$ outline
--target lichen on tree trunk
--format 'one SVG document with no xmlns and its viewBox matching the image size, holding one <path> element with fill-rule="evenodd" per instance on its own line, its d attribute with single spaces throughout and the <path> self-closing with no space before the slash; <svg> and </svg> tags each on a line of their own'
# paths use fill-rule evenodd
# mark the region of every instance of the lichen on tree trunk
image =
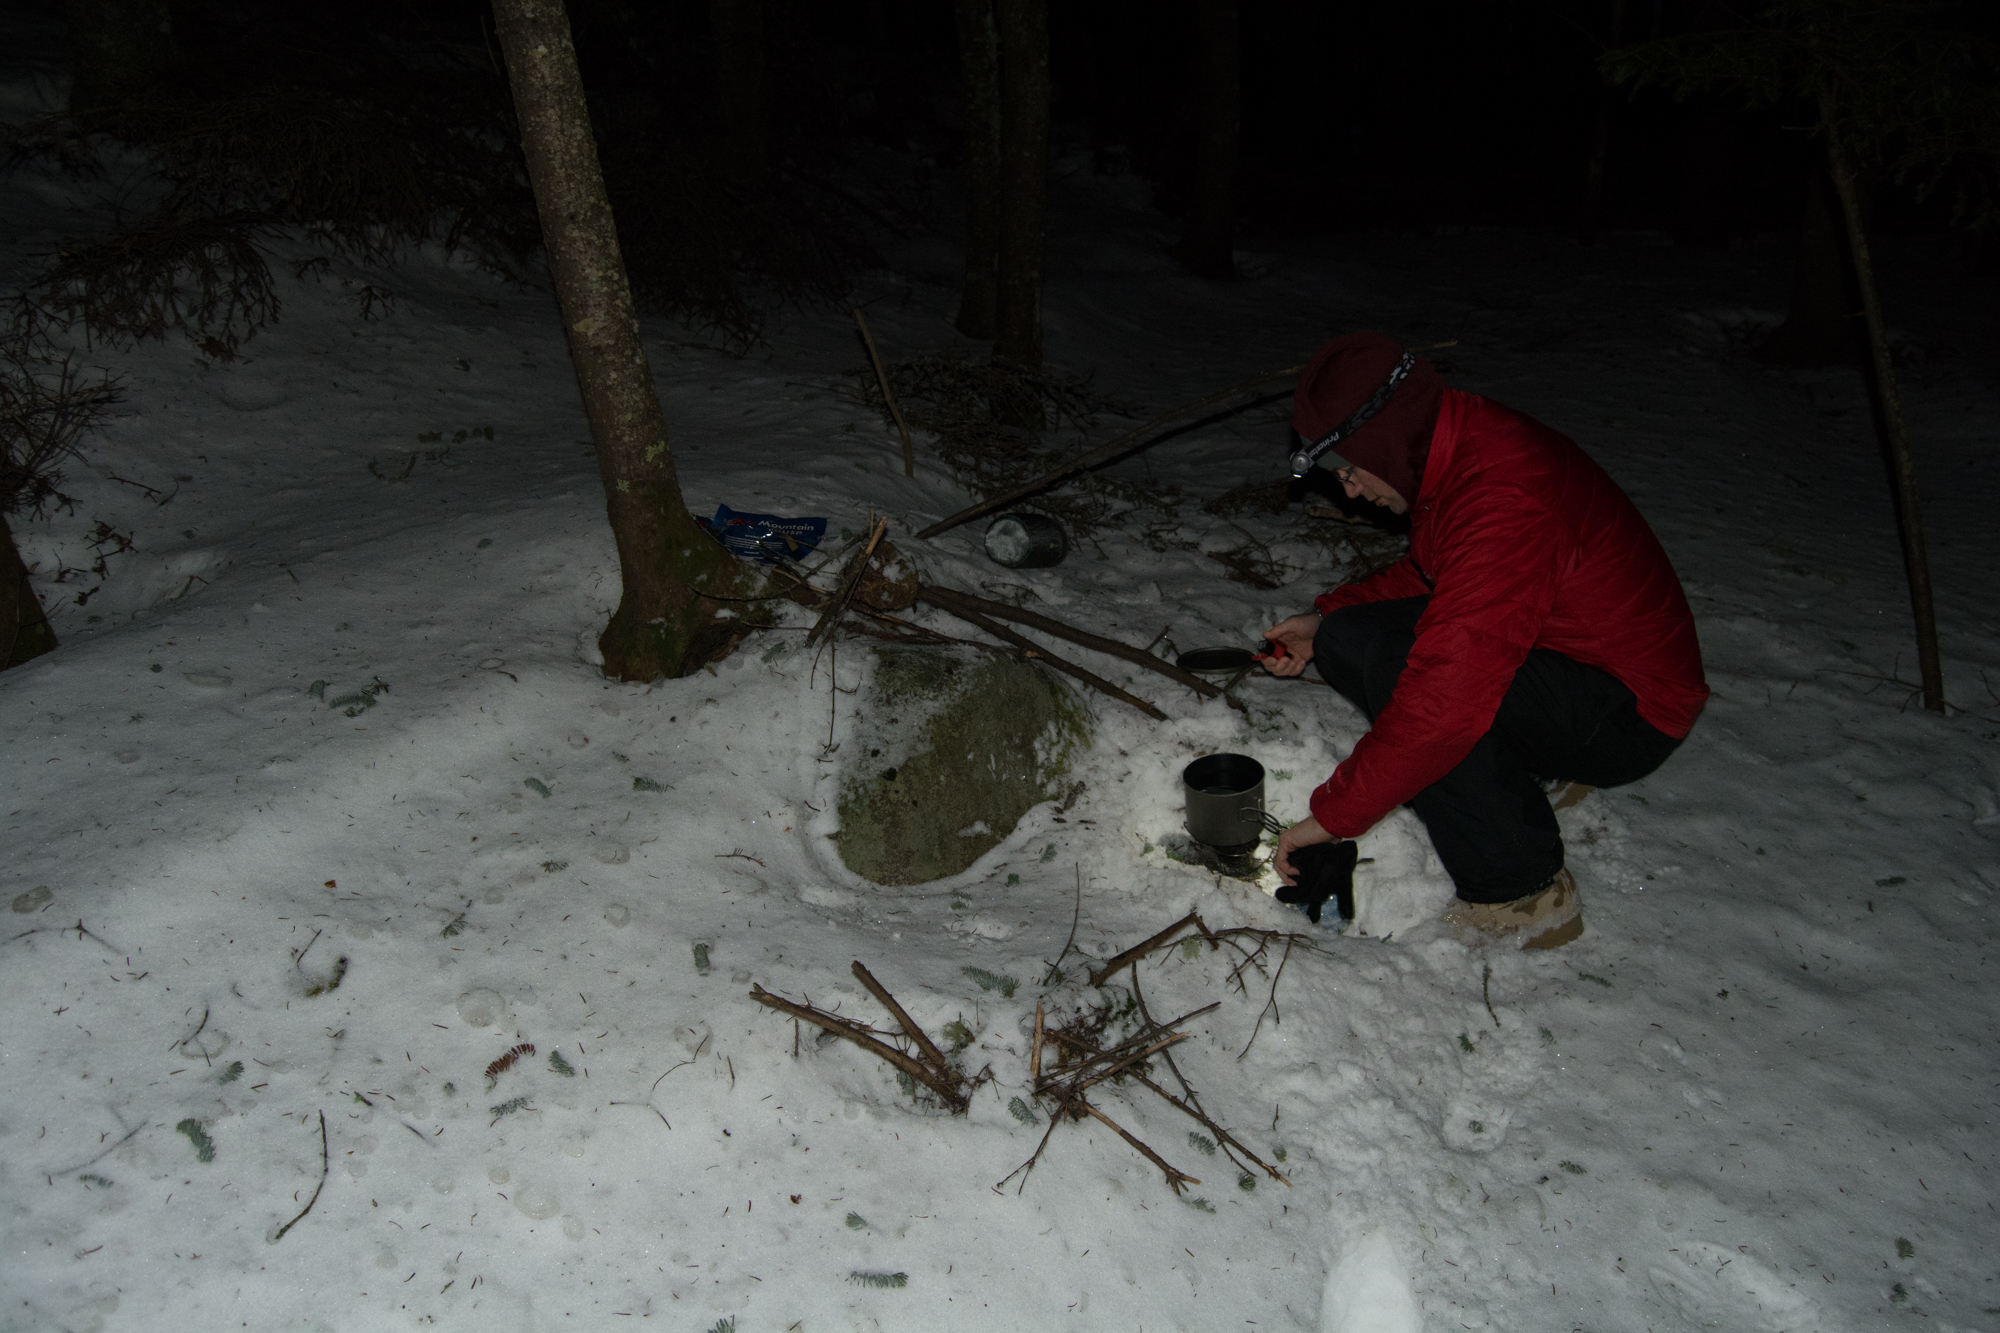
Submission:
<svg viewBox="0 0 2000 1333">
<path fill-rule="evenodd" d="M 683 501 L 601 173 L 566 13 L 561 0 L 494 0 L 495 25 L 511 84 L 528 170 L 577 379 L 594 439 L 622 576 L 621 602 L 599 639 L 606 674 L 626 681 L 685 675 L 727 652 L 746 630 L 744 619 L 732 607 L 762 587 L 694 522 Z"/>
</svg>

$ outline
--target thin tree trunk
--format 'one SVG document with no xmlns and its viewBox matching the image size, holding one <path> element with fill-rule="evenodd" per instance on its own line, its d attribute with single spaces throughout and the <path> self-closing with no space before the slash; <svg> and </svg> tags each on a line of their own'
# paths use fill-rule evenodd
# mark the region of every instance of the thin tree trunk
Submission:
<svg viewBox="0 0 2000 1333">
<path fill-rule="evenodd" d="M 994 6 L 1001 51 L 1002 127 L 1002 198 L 994 358 L 1026 367 L 1039 367 L 1043 361 L 1041 311 L 1044 260 L 1050 92 L 1046 0 L 997 0 Z"/>
<path fill-rule="evenodd" d="M 1861 300 L 1854 275 L 1840 201 L 1826 168 L 1817 166 L 1809 173 L 1792 288 L 1785 320 L 1753 353 L 1760 359 L 1778 365 L 1809 367 L 1843 364 L 1865 365 L 1869 356 L 1865 323 L 1860 313 Z"/>
<path fill-rule="evenodd" d="M 1924 707 L 1932 712 L 1946 712 L 1931 580 L 1918 496 L 1897 386 L 1878 297 L 1853 168 L 1839 139 L 1833 95 L 1822 93 L 1820 109 L 1833 182 L 1841 204 L 1867 331 L 1875 380 L 1888 449 L 1915 624 Z"/>
<path fill-rule="evenodd" d="M 1238 155 L 1241 107 L 1239 18 L 1237 0 L 1195 0 L 1193 34 L 1196 47 L 1192 60 L 1194 122 L 1188 162 L 1187 216 L 1182 236 L 1172 250 L 1173 257 L 1191 273 L 1208 279 L 1234 279 L 1237 275 L 1233 259 L 1234 189 Z"/>
<path fill-rule="evenodd" d="M 754 179 L 765 174 L 769 160 L 764 89 L 765 53 L 762 0 L 711 0 L 710 11 L 718 110 L 723 133 L 719 147 L 726 172 L 741 179 Z"/>
<path fill-rule="evenodd" d="M 999 266 L 1001 195 L 1001 96 L 999 39 L 992 0 L 955 0 L 962 80 L 966 143 L 967 227 L 964 287 L 955 327 L 968 338 L 991 339 L 995 331 Z"/>
<path fill-rule="evenodd" d="M 717 612 L 743 581 L 736 563 L 698 527 L 685 508 L 618 243 L 580 82 L 569 23 L 561 0 L 494 0 L 495 26 L 509 74 L 526 160 L 581 396 L 591 425 L 622 575 L 622 600 L 599 640 L 606 675 L 632 681 L 687 674 L 728 651 L 743 632 L 740 620 L 717 620 Z"/>
<path fill-rule="evenodd" d="M 56 639 L 30 583 L 30 577 L 15 545 L 4 514 L 0 512 L 0 671 L 18 665 L 57 647 Z"/>
<path fill-rule="evenodd" d="M 1579 232 L 1580 242 L 1587 246 L 1595 243 L 1602 214 L 1604 186 L 1615 94 L 1609 78 L 1599 73 L 1600 88 L 1587 171 L 1586 192 Z M 1609 24 L 1605 44 L 1607 50 L 1619 45 L 1624 20 L 1625 0 L 1610 0 Z"/>
<path fill-rule="evenodd" d="M 72 44 L 73 79 L 68 106 L 70 113 L 86 112 L 112 103 L 159 74 L 178 57 L 167 0 L 63 0 Z"/>
</svg>

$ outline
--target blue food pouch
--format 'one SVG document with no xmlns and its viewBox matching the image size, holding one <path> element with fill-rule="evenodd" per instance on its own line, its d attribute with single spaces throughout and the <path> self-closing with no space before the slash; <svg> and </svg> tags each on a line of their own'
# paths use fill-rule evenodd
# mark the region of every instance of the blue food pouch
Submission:
<svg viewBox="0 0 2000 1333">
<path fill-rule="evenodd" d="M 696 520 L 731 553 L 741 558 L 771 564 L 802 559 L 817 549 L 824 537 L 828 520 L 823 517 L 788 518 L 774 515 L 738 512 L 725 505 L 719 505 L 713 520 Z"/>
</svg>

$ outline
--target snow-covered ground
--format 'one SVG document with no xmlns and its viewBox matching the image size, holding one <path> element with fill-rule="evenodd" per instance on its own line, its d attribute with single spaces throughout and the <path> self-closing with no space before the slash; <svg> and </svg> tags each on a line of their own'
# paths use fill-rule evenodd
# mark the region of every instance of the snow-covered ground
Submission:
<svg viewBox="0 0 2000 1333">
<path fill-rule="evenodd" d="M 1214 748 L 1250 752 L 1272 770 L 1271 808 L 1290 818 L 1360 730 L 1326 689 L 1251 681 L 1244 715 L 1138 678 L 1167 724 L 1101 700 L 1076 804 L 1043 807 L 965 876 L 902 890 L 856 881 L 827 841 L 855 700 L 867 653 L 852 643 L 814 667 L 793 631 L 763 634 L 713 671 L 648 687 L 606 682 L 589 662 L 617 580 L 594 462 L 551 300 L 434 256 L 284 284 L 285 317 L 220 364 L 181 341 L 87 354 L 123 379 L 125 401 L 69 480 L 75 512 L 15 526 L 64 646 L 0 679 L 4 1031 L 0 1041 L 0 1328 L 31 1330 L 554 1328 L 802 1329 L 1865 1330 L 1920 1316 L 1930 1329 L 2000 1329 L 1993 940 L 2000 806 L 1994 336 L 1947 256 L 1891 250 L 1887 276 L 1929 525 L 1950 698 L 1973 712 L 1940 719 L 1913 705 L 1910 620 L 1883 473 L 1855 376 L 1767 370 L 1740 355 L 1741 331 L 1783 303 L 1777 261 L 1499 233 L 1266 244 L 1229 287 L 1180 276 L 1138 183 L 1071 174 L 1058 189 L 1047 312 L 1049 356 L 1125 400 L 1157 407 L 1294 360 L 1331 333 L 1372 326 L 1443 350 L 1448 377 L 1573 433 L 1634 495 L 1685 575 L 1717 694 L 1685 747 L 1657 776 L 1563 815 L 1589 931 L 1552 955 L 1466 950 L 1426 919 L 1450 893 L 1406 813 L 1365 839 L 1364 937 L 1315 932 L 1248 1050 L 1270 983 L 1227 989 L 1219 955 L 1171 951 L 1140 974 L 1156 1014 L 1222 1001 L 1178 1055 L 1212 1114 L 1290 1179 L 1244 1183 L 1157 1099 L 1109 1089 L 1105 1109 L 1202 1183 L 1178 1199 L 1148 1163 L 1099 1125 L 1062 1126 L 1023 1190 L 995 1190 L 1046 1127 L 1017 1122 L 1033 1005 L 1066 938 L 1101 960 L 1194 909 L 1210 924 L 1310 929 L 1256 889 L 1171 862 L 1180 765 Z M 762 352 L 732 361 L 660 325 L 648 339 L 690 505 L 817 514 L 855 530 L 875 508 L 934 581 L 1032 594 L 1054 614 L 1137 642 L 1242 643 L 1343 573 L 1300 516 L 1238 518 L 1294 567 L 1282 591 L 1253 592 L 1206 555 L 1244 537 L 1199 502 L 1282 470 L 1282 408 L 1185 435 L 1124 467 L 1183 490 L 1181 505 L 1101 532 L 1056 569 L 1019 574 L 986 563 L 971 527 L 923 544 L 908 534 L 966 501 L 930 456 L 904 480 L 893 434 L 834 388 L 861 360 L 844 312 L 782 316 Z M 884 1065 L 753 1004 L 750 985 L 873 1018 L 848 962 L 862 959 L 932 1032 L 963 1020 L 993 1078 L 961 1119 L 917 1107 Z M 861 293 L 888 356 L 952 344 L 956 251 L 942 238 L 905 244 Z M 15 284 L 56 238 L 102 227 L 108 186 L 19 174 L 5 185 L 4 275 Z M 0 89 L 15 119 L 58 86 L 55 57 Z M 100 521 L 133 543 L 91 576 L 92 543 Z M 361 283 L 394 289 L 392 313 L 361 319 Z M 48 29 L 13 29 L 15 51 L 50 50 Z M 489 1081 L 487 1066 L 522 1041 L 537 1051 Z"/>
</svg>

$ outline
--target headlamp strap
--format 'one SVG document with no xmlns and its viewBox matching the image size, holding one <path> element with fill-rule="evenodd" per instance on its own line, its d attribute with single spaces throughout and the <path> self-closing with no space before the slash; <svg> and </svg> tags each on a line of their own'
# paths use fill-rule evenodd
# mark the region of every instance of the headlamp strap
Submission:
<svg viewBox="0 0 2000 1333">
<path fill-rule="evenodd" d="M 1317 441 L 1304 445 L 1292 455 L 1291 466 L 1295 477 L 1304 477 L 1330 449 L 1352 435 L 1384 408 L 1414 368 L 1417 359 L 1414 352 L 1405 351 L 1380 386 L 1346 419 Z"/>
</svg>

